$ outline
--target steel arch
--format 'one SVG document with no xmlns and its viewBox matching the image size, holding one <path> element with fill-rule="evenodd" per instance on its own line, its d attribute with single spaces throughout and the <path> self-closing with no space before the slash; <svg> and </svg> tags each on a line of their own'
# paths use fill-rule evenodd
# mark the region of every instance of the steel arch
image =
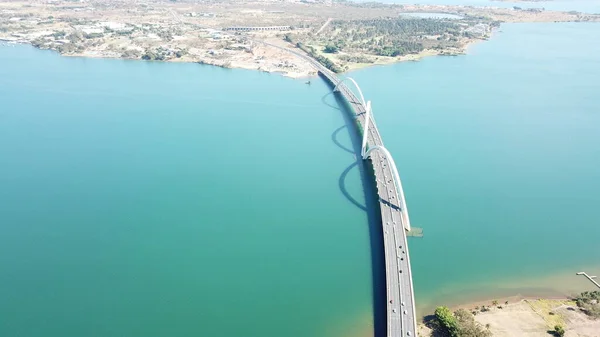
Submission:
<svg viewBox="0 0 600 337">
<path fill-rule="evenodd" d="M 410 231 L 411 229 L 410 221 L 407 208 L 404 194 L 398 170 L 392 156 L 386 148 L 382 146 L 375 146 L 366 151 L 364 159 L 368 158 L 371 152 L 376 151 L 381 151 L 391 164 L 392 171 L 394 175 L 394 179 L 399 195 L 401 211 L 402 220 L 405 230 Z"/>
</svg>

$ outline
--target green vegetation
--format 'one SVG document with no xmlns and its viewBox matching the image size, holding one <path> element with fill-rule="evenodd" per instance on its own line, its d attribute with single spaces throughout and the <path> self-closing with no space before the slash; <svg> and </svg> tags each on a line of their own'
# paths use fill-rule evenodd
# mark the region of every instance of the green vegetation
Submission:
<svg viewBox="0 0 600 337">
<path fill-rule="evenodd" d="M 346 62 L 370 64 L 375 62 L 376 61 L 372 58 L 364 56 L 357 55 L 357 56 L 342 55 L 338 55 L 337 57 L 338 59 Z"/>
<path fill-rule="evenodd" d="M 91 33 L 89 34 L 84 34 L 84 36 L 86 39 L 90 39 L 99 38 L 103 37 L 105 35 L 102 33 Z"/>
<path fill-rule="evenodd" d="M 176 51 L 175 56 L 176 58 L 180 58 L 188 54 L 188 53 L 187 49 L 183 49 L 185 50 L 180 50 Z"/>
<path fill-rule="evenodd" d="M 339 69 L 348 68 L 348 63 L 374 63 L 375 57 L 399 57 L 421 53 L 425 50 L 432 50 L 436 53 L 443 55 L 453 55 L 460 54 L 468 42 L 474 39 L 485 39 L 493 27 L 498 26 L 497 22 L 484 17 L 465 16 L 461 19 L 416 18 L 404 16 L 361 20 L 334 20 L 319 33 L 302 31 L 288 32 L 282 38 L 292 44 L 302 43 L 306 52 L 317 59 L 324 65 L 332 64 Z M 328 63 L 322 53 L 329 54 L 335 54 Z M 309 48 L 319 49 L 318 53 Z"/>
<path fill-rule="evenodd" d="M 53 33 L 51 36 L 55 38 L 56 39 L 61 39 L 65 37 L 66 36 L 66 32 L 64 31 L 60 31 Z"/>
<path fill-rule="evenodd" d="M 84 46 L 78 45 L 71 43 L 67 43 L 65 44 L 59 45 L 56 50 L 62 54 L 70 54 L 74 53 L 81 52 L 84 50 Z"/>
<path fill-rule="evenodd" d="M 442 306 L 435 309 L 435 316 L 438 323 L 441 329 L 448 333 L 452 337 L 458 337 L 458 324 L 457 320 L 454 316 L 450 309 L 444 306 Z"/>
<path fill-rule="evenodd" d="M 153 61 L 151 60 L 156 60 L 160 61 L 165 60 L 165 58 L 164 54 L 150 50 L 149 50 L 144 54 L 143 54 L 141 58 L 144 60 L 148 60 Z"/>
<path fill-rule="evenodd" d="M 595 318 L 600 318 L 600 291 L 586 291 L 577 296 L 574 300 L 575 300 L 578 307 L 589 316 Z"/>
<path fill-rule="evenodd" d="M 342 68 L 341 68 L 328 58 L 317 53 L 315 48 L 306 45 L 301 42 L 295 43 L 296 47 L 302 50 L 322 65 L 333 72 L 338 73 L 342 72 Z M 287 42 L 294 43 L 294 39 L 293 39 L 291 34 L 287 33 L 283 39 Z"/>
<path fill-rule="evenodd" d="M 132 59 L 136 59 L 140 57 L 139 53 L 137 50 L 129 49 L 123 49 L 121 57 L 123 58 Z"/>
<path fill-rule="evenodd" d="M 76 31 L 68 35 L 66 38 L 68 40 L 72 43 L 77 43 L 82 41 L 85 39 L 83 31 L 77 30 Z"/>
<path fill-rule="evenodd" d="M 326 45 L 324 49 L 324 52 L 327 53 L 335 53 L 339 52 L 340 48 L 338 46 L 334 45 Z"/>
<path fill-rule="evenodd" d="M 464 309 L 460 309 L 452 313 L 451 310 L 443 306 L 437 308 L 435 311 L 435 315 L 438 326 L 436 328 L 440 330 L 451 337 L 487 337 L 491 336 L 491 332 L 480 324 L 476 322 L 472 314 Z"/>
<path fill-rule="evenodd" d="M 313 58 L 328 69 L 336 73 L 338 73 L 342 72 L 342 69 L 329 59 L 325 56 L 319 55 L 313 47 L 307 46 L 299 42 L 295 45 L 305 52 L 311 57 Z"/>
<path fill-rule="evenodd" d="M 555 336 L 562 337 L 565 335 L 565 330 L 563 326 L 561 325 L 555 325 L 553 333 L 554 331 Z"/>
<path fill-rule="evenodd" d="M 144 54 L 140 55 L 143 60 L 158 61 L 162 61 L 169 60 L 175 58 L 180 58 L 188 54 L 188 49 L 180 49 L 176 50 L 160 47 L 153 49 L 147 49 Z M 137 57 L 137 51 L 132 51 L 128 50 L 123 52 L 126 53 L 132 57 Z"/>
<path fill-rule="evenodd" d="M 324 41 L 319 41 L 329 46 L 334 46 L 340 49 L 341 45 L 348 49 L 365 51 L 373 55 L 386 56 L 399 56 L 420 53 L 424 48 L 444 44 L 449 41 L 453 46 L 461 35 L 461 27 L 456 23 L 449 20 L 410 18 L 395 18 L 345 21 L 337 20 L 332 22 L 323 35 L 327 36 Z"/>
<path fill-rule="evenodd" d="M 484 327 L 482 325 L 475 321 L 474 317 L 471 313 L 464 309 L 458 309 L 454 314 L 457 319 L 458 323 L 458 337 L 488 337 L 492 336 L 491 332 Z"/>
</svg>

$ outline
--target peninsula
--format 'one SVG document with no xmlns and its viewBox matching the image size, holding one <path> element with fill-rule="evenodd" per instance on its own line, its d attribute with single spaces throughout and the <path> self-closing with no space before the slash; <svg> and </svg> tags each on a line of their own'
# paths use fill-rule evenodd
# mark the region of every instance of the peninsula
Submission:
<svg viewBox="0 0 600 337">
<path fill-rule="evenodd" d="M 600 15 L 566 12 L 545 11 L 540 9 L 510 9 L 490 7 L 427 5 L 401 5 L 303 0 L 276 1 L 225 1 L 157 0 L 143 1 L 121 0 L 90 0 L 86 1 L 56 0 L 11 1 L 0 0 L 0 40 L 18 43 L 28 43 L 42 49 L 51 49 L 68 56 L 136 59 L 181 62 L 196 62 L 224 67 L 252 69 L 270 72 L 279 72 L 291 77 L 302 77 L 316 74 L 310 64 L 278 47 L 294 48 L 298 51 L 312 57 L 331 70 L 341 72 L 365 66 L 417 59 L 430 55 L 456 55 L 464 52 L 469 44 L 489 38 L 493 29 L 503 22 L 543 22 L 600 21 Z M 420 17 L 423 13 L 442 13 L 444 16 Z"/>
</svg>

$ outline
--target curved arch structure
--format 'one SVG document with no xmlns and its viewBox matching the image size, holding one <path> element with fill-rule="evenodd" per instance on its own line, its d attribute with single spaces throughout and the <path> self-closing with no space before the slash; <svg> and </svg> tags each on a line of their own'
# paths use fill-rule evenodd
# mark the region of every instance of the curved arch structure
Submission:
<svg viewBox="0 0 600 337">
<path fill-rule="evenodd" d="M 382 230 L 384 255 L 385 255 L 386 285 L 387 337 L 403 337 L 416 335 L 417 325 L 413 284 L 406 231 L 411 229 L 405 198 L 397 167 L 390 153 L 385 148 L 372 115 L 371 102 L 365 101 L 361 91 L 355 81 L 349 78 L 340 79 L 334 74 L 317 63 L 313 61 L 319 71 L 319 75 L 326 80 L 350 107 L 358 132 L 363 131 L 361 155 L 363 159 L 372 158 L 371 165 L 373 169 L 374 181 L 377 191 Z M 357 89 L 351 90 L 343 81 L 350 80 Z"/>
<path fill-rule="evenodd" d="M 342 85 L 346 80 L 348 80 L 352 82 L 357 90 L 360 96 L 362 106 L 363 105 L 366 109 L 367 103 L 364 98 L 363 94 L 359 86 L 355 80 L 350 77 L 346 77 L 339 81 L 338 81 L 333 90 L 334 91 L 339 91 L 339 90 L 338 86 Z"/>
<path fill-rule="evenodd" d="M 365 99 L 361 89 L 358 84 L 352 77 L 346 77 L 339 81 L 338 81 L 333 90 L 334 92 L 339 91 L 339 86 L 343 84 L 347 80 L 352 82 L 357 90 L 361 99 L 361 103 L 365 109 L 366 113 L 366 124 L 363 133 L 363 137 L 361 149 L 361 156 L 365 159 L 366 146 L 368 135 L 369 124 L 371 116 L 371 101 L 365 101 Z"/>
<path fill-rule="evenodd" d="M 367 101 L 365 108 L 366 112 L 365 119 L 365 127 L 363 131 L 363 137 L 361 149 L 361 155 L 363 159 L 366 159 L 366 148 L 368 136 L 368 132 L 371 116 L 371 111 L 372 113 L 371 106 L 371 101 Z"/>
<path fill-rule="evenodd" d="M 368 150 L 365 154 L 364 159 L 368 158 L 371 153 L 372 152 L 377 150 L 383 153 L 390 163 L 390 166 L 394 175 L 394 179 L 399 195 L 402 223 L 406 231 L 410 231 L 411 229 L 410 221 L 407 208 L 404 194 L 399 174 L 395 163 L 392 156 L 386 148 L 382 146 L 374 146 Z"/>
</svg>

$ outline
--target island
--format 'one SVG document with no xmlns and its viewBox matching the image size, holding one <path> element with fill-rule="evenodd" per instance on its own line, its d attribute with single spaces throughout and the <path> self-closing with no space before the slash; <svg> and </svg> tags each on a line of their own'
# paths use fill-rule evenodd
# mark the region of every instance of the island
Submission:
<svg viewBox="0 0 600 337">
<path fill-rule="evenodd" d="M 463 53 L 471 43 L 489 38 L 496 27 L 503 22 L 543 22 L 600 21 L 600 15 L 525 9 L 432 5 L 398 5 L 322 0 L 304 0 L 272 1 L 251 0 L 242 2 L 232 1 L 151 0 L 147 1 L 117 0 L 90 0 L 86 1 L 56 0 L 11 1 L 0 0 L 0 40 L 16 43 L 28 43 L 38 48 L 54 50 L 64 55 L 73 56 L 136 59 L 155 61 L 194 62 L 229 68 L 242 68 L 281 73 L 292 78 L 314 75 L 315 71 L 308 62 L 288 52 L 290 48 L 310 56 L 335 72 L 342 72 L 370 65 L 412 60 L 431 55 L 455 55 Z"/>
</svg>

